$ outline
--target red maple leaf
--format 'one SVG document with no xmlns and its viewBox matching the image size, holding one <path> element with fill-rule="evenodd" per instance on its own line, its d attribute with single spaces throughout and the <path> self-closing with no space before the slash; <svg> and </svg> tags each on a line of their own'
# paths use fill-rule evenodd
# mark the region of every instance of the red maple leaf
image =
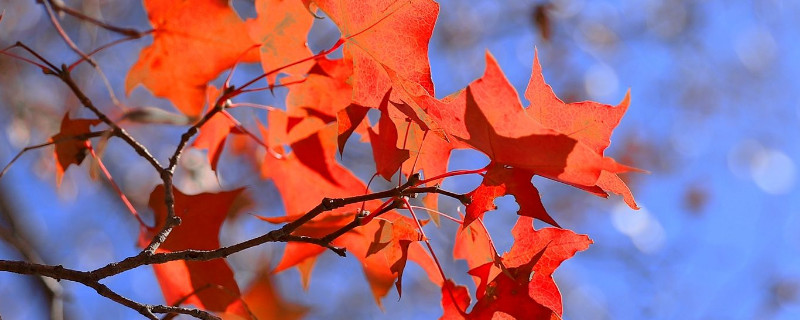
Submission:
<svg viewBox="0 0 800 320">
<path fill-rule="evenodd" d="M 453 250 L 453 258 L 466 260 L 467 265 L 470 270 L 489 263 L 493 263 L 497 264 L 501 263 L 501 259 L 494 246 L 486 228 L 481 223 L 465 224 L 463 228 L 459 228 L 455 238 Z M 477 285 L 479 281 L 478 277 L 473 277 Z"/>
<path fill-rule="evenodd" d="M 468 225 L 478 218 L 482 218 L 486 211 L 496 210 L 496 207 L 493 202 L 495 198 L 510 194 L 514 196 L 520 208 L 518 212 L 519 215 L 535 218 L 543 221 L 555 226 L 560 227 L 546 211 L 541 201 L 538 190 L 532 185 L 531 180 L 533 176 L 532 172 L 520 169 L 510 168 L 497 164 L 489 165 L 489 170 L 485 174 L 481 185 L 468 194 L 471 196 L 472 202 L 466 206 L 466 215 L 464 219 L 463 225 Z"/>
<path fill-rule="evenodd" d="M 476 295 L 479 299 L 471 313 L 479 318 L 484 314 L 491 314 L 499 311 L 513 316 L 519 319 L 550 319 L 552 313 L 560 317 L 562 313 L 561 296 L 551 275 L 563 261 L 570 258 L 578 251 L 586 250 L 593 241 L 586 236 L 576 234 L 568 229 L 546 228 L 536 231 L 532 225 L 533 220 L 528 217 L 520 217 L 512 230 L 515 241 L 510 251 L 503 255 L 503 264 L 507 270 L 499 273 L 493 279 L 485 278 Z M 480 268 L 471 270 L 471 274 L 487 275 L 491 274 Z M 531 313 L 541 317 L 531 317 Z"/>
<path fill-rule="evenodd" d="M 372 127 L 368 128 L 370 142 L 371 142 L 377 172 L 387 180 L 391 180 L 392 176 L 409 157 L 409 151 L 406 149 L 397 148 L 398 138 L 397 128 L 394 123 L 390 118 L 388 108 L 391 92 L 387 92 L 381 101 L 379 107 L 381 114 L 378 124 L 378 130 Z"/>
<path fill-rule="evenodd" d="M 240 292 L 232 271 L 224 259 L 216 259 L 207 261 L 175 261 L 153 265 L 154 270 L 167 304 L 172 305 L 179 301 L 212 311 L 223 311 L 246 315 L 241 307 L 239 298 Z M 181 220 L 181 224 L 175 227 L 156 252 L 171 252 L 190 249 L 201 250 L 211 250 L 219 248 L 219 231 L 235 200 L 244 189 L 239 189 L 217 193 L 205 193 L 194 195 L 186 195 L 174 187 L 175 213 Z M 145 247 L 152 237 L 152 232 L 162 229 L 167 216 L 165 204 L 165 191 L 163 185 L 159 185 L 151 192 L 149 206 L 153 211 L 156 223 L 155 229 L 143 230 L 139 242 L 140 246 Z"/>
<path fill-rule="evenodd" d="M 451 285 L 442 289 L 442 301 L 447 319 L 492 319 L 496 318 L 535 319 L 560 319 L 562 312 L 561 295 L 551 275 L 563 261 L 570 258 L 578 251 L 586 250 L 592 242 L 587 236 L 576 234 L 569 230 L 554 228 L 545 228 L 537 231 L 532 227 L 533 218 L 521 216 L 512 231 L 515 241 L 510 251 L 503 255 L 501 266 L 496 262 L 488 262 L 472 269 L 468 272 L 480 280 L 476 291 L 477 302 L 469 313 L 460 307 L 470 304 L 468 298 L 463 298 L 463 287 Z M 460 297 L 457 310 L 451 296 L 454 292 Z"/>
<path fill-rule="evenodd" d="M 432 95 L 434 88 L 432 83 L 428 55 L 428 45 L 438 13 L 438 4 L 430 0 L 415 0 L 409 1 L 387 0 L 372 1 L 350 0 L 340 1 L 336 0 L 312 0 L 315 4 L 333 20 L 340 29 L 345 42 L 344 56 L 353 60 L 353 101 L 359 105 L 374 107 L 378 105 L 382 96 L 391 88 L 391 82 L 385 70 L 390 68 L 401 77 L 422 85 Z"/>
<path fill-rule="evenodd" d="M 487 67 L 483 76 L 469 85 L 467 89 L 441 101 L 432 101 L 426 109 L 439 126 L 448 134 L 457 138 L 470 147 L 481 151 L 497 163 L 531 171 L 536 174 L 562 181 L 585 185 L 592 185 L 596 182 L 605 163 L 602 156 L 574 139 L 544 126 L 531 117 L 522 106 L 515 91 L 503 74 L 493 57 L 487 53 Z"/>
<path fill-rule="evenodd" d="M 538 54 L 535 54 L 532 75 L 524 95 L 531 103 L 530 107 L 526 110 L 529 115 L 545 126 L 570 137 L 601 155 L 609 145 L 612 132 L 618 124 L 629 106 L 630 98 L 630 91 L 628 91 L 623 99 L 616 107 L 591 101 L 586 101 L 566 104 L 555 95 L 552 89 L 544 80 L 542 69 L 538 59 Z M 596 184 L 592 186 L 575 186 L 597 194 L 601 196 L 607 196 L 604 191 L 610 191 L 623 196 L 625 202 L 633 209 L 638 209 L 632 194 L 623 181 L 618 177 L 617 173 L 629 171 L 642 171 L 638 169 L 619 165 L 611 165 L 615 170 L 603 169 Z"/>
<path fill-rule="evenodd" d="M 234 133 L 243 133 L 237 127 L 224 113 L 218 112 L 199 128 L 199 133 L 192 146 L 199 149 L 208 149 L 208 157 L 212 170 L 216 172 L 218 163 L 224 147 L 225 142 L 229 134 Z M 208 86 L 207 90 L 207 94 L 209 101 L 219 96 L 220 90 L 213 86 Z"/>
<path fill-rule="evenodd" d="M 325 123 L 332 122 L 339 111 L 351 105 L 353 89 L 351 79 L 353 72 L 352 61 L 345 59 L 330 60 L 324 57 L 320 57 L 314 61 L 314 65 L 308 70 L 307 75 L 302 83 L 290 86 L 286 99 L 287 113 L 291 116 L 298 117 L 311 116 L 323 119 Z"/>
<path fill-rule="evenodd" d="M 291 145 L 292 153 L 285 155 L 283 159 L 276 159 L 268 155 L 265 159 L 262 173 L 273 180 L 282 197 L 286 211 L 286 217 L 262 217 L 263 220 L 273 223 L 281 223 L 293 221 L 316 205 L 312 199 L 347 197 L 362 194 L 367 191 L 366 186 L 348 170 L 336 162 L 336 125 L 329 125 L 324 129 Z M 375 299 L 378 304 L 398 278 L 400 266 L 391 267 L 398 261 L 391 261 L 383 254 L 368 254 L 369 246 L 380 226 L 379 219 L 346 233 L 333 241 L 334 245 L 343 247 L 362 262 L 365 275 L 370 285 Z M 314 237 L 323 237 L 350 223 L 361 208 L 361 204 L 356 203 L 322 214 L 295 230 L 293 234 Z M 283 257 L 276 267 L 275 273 L 296 266 L 300 267 L 302 282 L 307 286 L 316 257 L 327 249 L 314 244 L 291 242 L 286 247 Z M 436 284 L 442 279 L 432 259 L 418 243 L 414 242 L 408 246 L 408 258 L 422 266 Z M 299 159 L 305 153 L 322 160 L 305 163 Z M 381 217 L 393 221 L 400 217 L 398 213 L 388 212 Z M 380 203 L 378 199 L 366 203 L 367 209 L 379 207 Z"/>
<path fill-rule="evenodd" d="M 493 199 L 500 195 L 514 194 L 521 207 L 520 214 L 538 218 L 551 224 L 558 225 L 548 215 L 539 201 L 538 192 L 530 183 L 532 175 L 539 175 L 571 185 L 601 196 L 607 195 L 603 189 L 624 195 L 626 202 L 636 208 L 629 190 L 615 174 L 636 169 L 618 164 L 612 159 L 603 155 L 611 133 L 627 107 L 627 98 L 617 107 L 588 102 L 566 105 L 559 101 L 541 78 L 541 70 L 537 62 L 527 94 L 537 107 L 523 108 L 514 88 L 510 85 L 492 56 L 487 53 L 487 66 L 483 76 L 469 85 L 466 89 L 441 100 L 420 94 L 408 95 L 420 108 L 427 111 L 438 129 L 458 140 L 452 148 L 470 147 L 483 152 L 493 161 L 493 170 L 487 173 L 483 184 L 472 193 L 475 203 L 469 207 L 465 223 L 469 223 L 486 211 L 494 208 Z M 538 96 L 540 91 L 550 95 L 547 99 Z M 556 111 L 545 111 L 552 106 Z"/>
<path fill-rule="evenodd" d="M 452 280 L 447 279 L 442 287 L 442 305 L 444 313 L 440 320 L 460 320 L 464 319 L 466 315 L 465 310 L 470 306 L 470 298 L 469 293 L 466 287 L 456 285 Z"/>
<path fill-rule="evenodd" d="M 273 319 L 294 320 L 300 320 L 308 313 L 309 309 L 307 306 L 290 302 L 284 298 L 276 287 L 271 274 L 267 273 L 262 273 L 252 281 L 250 286 L 242 296 L 242 301 L 246 304 L 248 309 L 255 318 L 263 320 Z M 226 320 L 249 320 L 253 317 L 236 314 L 227 313 L 220 316 Z"/>
<path fill-rule="evenodd" d="M 268 72 L 311 56 L 313 56 L 307 45 L 307 35 L 310 30 L 314 19 L 301 2 L 297 1 L 275 0 L 255 0 L 255 6 L 257 17 L 246 21 L 247 28 L 252 39 L 261 44 L 259 51 L 264 72 Z M 299 75 L 306 71 L 313 62 L 307 61 L 302 63 L 295 64 L 280 71 L 290 75 Z M 267 76 L 269 83 L 274 85 L 278 73 L 274 73 Z"/>
<path fill-rule="evenodd" d="M 390 270 L 397 275 L 397 279 L 395 283 L 399 296 L 402 296 L 402 278 L 406 263 L 409 257 L 409 246 L 414 243 L 425 240 L 423 236 L 409 217 L 399 216 L 392 220 L 382 219 L 378 219 L 378 228 L 374 235 L 374 238 L 368 247 L 367 254 L 368 257 L 374 254 L 382 254 L 391 265 Z M 426 222 L 421 222 L 422 226 Z"/>
<path fill-rule="evenodd" d="M 136 85 L 142 84 L 156 96 L 169 99 L 183 114 L 194 117 L 201 114 L 205 101 L 204 93 L 207 83 L 217 77 L 220 72 L 233 66 L 239 57 L 255 44 L 248 35 L 247 26 L 230 6 L 228 0 L 199 0 L 193 1 L 145 0 L 144 5 L 150 22 L 154 29 L 153 43 L 142 51 L 137 62 L 133 65 L 126 78 L 126 92 L 130 93 Z M 252 50 L 243 57 L 242 61 L 251 62 L 258 61 L 258 51 Z"/>
<path fill-rule="evenodd" d="M 80 165 L 87 155 L 90 144 L 87 139 L 75 139 L 75 137 L 91 132 L 90 127 L 100 123 L 100 119 L 70 119 L 69 113 L 66 113 L 62 120 L 59 133 L 51 137 L 50 141 L 55 144 L 54 154 L 56 162 L 56 180 L 57 186 L 61 185 L 63 174 L 71 164 Z"/>
<path fill-rule="evenodd" d="M 352 134 L 358 129 L 370 108 L 361 106 L 352 103 L 351 105 L 341 110 L 337 114 L 338 132 L 337 143 L 340 154 L 342 154 L 347 141 Z"/>
</svg>

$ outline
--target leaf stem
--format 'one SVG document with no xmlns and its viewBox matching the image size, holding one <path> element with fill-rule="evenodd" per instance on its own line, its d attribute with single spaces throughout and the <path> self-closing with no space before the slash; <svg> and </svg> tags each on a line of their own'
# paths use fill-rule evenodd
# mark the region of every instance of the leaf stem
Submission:
<svg viewBox="0 0 800 320">
<path fill-rule="evenodd" d="M 116 191 L 123 203 L 126 207 L 136 219 L 139 223 L 141 227 L 150 230 L 152 230 L 154 227 L 149 226 L 143 221 L 141 217 L 128 199 L 125 195 L 112 177 L 110 173 L 105 166 L 100 158 L 95 152 L 94 147 L 93 149 L 89 144 L 88 149 L 91 155 L 95 160 L 114 190 Z"/>
<path fill-rule="evenodd" d="M 414 211 L 412 206 L 409 201 L 407 197 L 402 197 L 401 199 L 412 216 L 412 217 L 415 222 L 420 233 L 423 237 L 423 241 L 424 241 L 439 271 L 443 281 L 447 278 L 439 261 L 425 233 L 421 224 Z"/>
<path fill-rule="evenodd" d="M 54 11 L 63 12 L 81 20 L 88 22 L 110 31 L 124 35 L 128 37 L 139 38 L 153 31 L 150 30 L 143 32 L 133 29 L 114 26 L 87 15 L 79 11 L 66 6 L 62 2 L 58 1 L 46 0 L 52 7 Z"/>
<path fill-rule="evenodd" d="M 16 161 L 25 153 L 29 151 L 37 149 L 51 145 L 74 140 L 86 140 L 90 138 L 99 137 L 109 132 L 107 131 L 100 131 L 96 132 L 92 132 L 75 136 L 63 137 L 56 140 L 52 140 L 45 143 L 40 144 L 26 147 L 21 150 L 3 169 L 0 173 L 0 178 L 2 178 L 5 174 Z"/>
</svg>

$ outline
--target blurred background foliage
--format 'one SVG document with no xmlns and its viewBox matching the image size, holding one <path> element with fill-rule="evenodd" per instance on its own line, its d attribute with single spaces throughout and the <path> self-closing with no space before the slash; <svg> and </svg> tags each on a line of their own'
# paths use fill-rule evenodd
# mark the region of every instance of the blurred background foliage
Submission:
<svg viewBox="0 0 800 320">
<path fill-rule="evenodd" d="M 565 302 L 565 319 L 799 319 L 800 259 L 800 193 L 797 188 L 800 122 L 800 44 L 800 2 L 788 0 L 725 1 L 721 0 L 610 0 L 486 1 L 441 1 L 441 12 L 430 46 L 431 65 L 438 98 L 460 89 L 482 74 L 486 49 L 493 53 L 514 86 L 522 93 L 529 77 L 535 48 L 539 51 L 546 79 L 564 101 L 594 100 L 615 105 L 630 87 L 633 104 L 613 136 L 609 156 L 651 172 L 625 176 L 643 209 L 635 213 L 623 205 L 620 198 L 600 199 L 566 186 L 535 178 L 547 208 L 562 226 L 590 236 L 596 244 L 565 263 L 555 274 Z M 17 240 L 22 239 L 43 262 L 81 269 L 95 268 L 136 253 L 137 225 L 104 179 L 93 181 L 88 173 L 89 162 L 67 171 L 62 186 L 56 190 L 52 149 L 47 148 L 24 155 L 0 182 L 0 258 L 27 259 Z M 296 270 L 279 273 L 274 280 L 287 300 L 311 306 L 310 318 L 341 319 L 390 318 L 394 319 L 435 318 L 441 314 L 439 289 L 425 280 L 420 269 L 409 264 L 402 301 L 393 291 L 383 302 L 383 311 L 375 305 L 357 262 L 325 254 L 315 269 L 309 290 L 303 293 Z M 73 117 L 90 117 L 61 82 L 5 55 L 0 60 L 0 161 L 3 165 L 25 146 L 41 143 L 57 132 L 62 115 L 69 110 Z M 273 185 L 251 174 L 263 150 L 250 149 L 241 141 L 231 139 L 217 178 L 209 168 L 204 152 L 193 150 L 184 156 L 175 182 L 186 194 L 247 186 L 248 198 L 240 211 L 262 215 L 282 215 L 281 201 Z M 33 277 L 0 273 L 0 314 L 6 319 L 40 319 L 48 316 L 48 285 L 65 292 L 64 310 L 68 318 L 135 318 L 139 315 L 75 283 L 42 282 Z M 152 40 L 148 37 L 106 49 L 96 56 L 122 106 L 115 106 L 97 71 L 85 65 L 76 68 L 75 76 L 92 100 L 114 119 L 119 119 L 126 108 L 152 106 L 174 111 L 171 105 L 139 87 L 125 97 L 123 79 L 141 49 Z M 72 63 L 77 57 L 55 32 L 42 7 L 34 1 L 0 0 L 5 15 L 0 23 L 0 47 L 21 40 L 56 63 Z M 112 140 L 103 156 L 105 164 L 135 206 L 150 220 L 146 197 L 159 181 L 155 172 L 122 143 Z M 64 1 L 67 5 L 112 24 L 144 30 L 150 28 L 140 1 Z M 136 301 L 164 303 L 151 269 L 140 268 L 109 279 L 109 286 Z M 281 257 L 281 245 L 265 245 L 228 258 L 242 288 Z M 125 127 L 162 160 L 170 154 L 183 128 L 125 123 Z M 464 263 L 449 258 L 456 226 L 447 224 L 428 232 L 449 276 L 471 286 Z M 486 219 L 501 253 L 512 244 L 508 230 L 516 218 L 514 198 L 504 197 Z M 69 35 L 86 51 L 120 37 L 66 15 L 61 20 Z M 272 227 L 241 213 L 223 225 L 222 244 L 231 244 L 261 234 Z M 367 144 L 351 143 L 341 160 L 365 180 L 375 171 Z M 328 19 L 317 20 L 308 42 L 315 52 L 326 48 L 338 39 L 338 32 Z M 476 168 L 489 160 L 473 152 L 455 152 L 450 169 Z M 273 93 L 247 94 L 248 101 L 282 107 L 286 92 L 280 89 Z M 245 125 L 255 129 L 255 119 L 266 119 L 263 111 L 232 110 Z M 443 187 L 460 192 L 470 191 L 480 179 L 447 180 Z M 261 73 L 258 65 L 244 65 L 233 80 L 239 83 Z M 233 5 L 245 19 L 254 15 L 252 0 L 233 0 Z M 443 199 L 440 210 L 454 215 L 464 208 Z"/>
</svg>

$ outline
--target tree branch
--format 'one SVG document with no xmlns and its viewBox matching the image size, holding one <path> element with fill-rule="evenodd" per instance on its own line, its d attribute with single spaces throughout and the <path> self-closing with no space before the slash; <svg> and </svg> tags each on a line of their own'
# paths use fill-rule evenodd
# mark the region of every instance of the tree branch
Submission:
<svg viewBox="0 0 800 320">
<path fill-rule="evenodd" d="M 145 159 L 160 175 L 165 188 L 165 204 L 168 214 L 165 225 L 154 237 L 146 248 L 136 255 L 91 271 L 81 271 L 65 268 L 59 265 L 53 266 L 30 262 L 0 260 L 0 271 L 43 276 L 59 280 L 63 279 L 81 283 L 94 289 L 101 295 L 130 308 L 151 319 L 156 319 L 154 313 L 177 313 L 190 315 L 202 319 L 217 319 L 213 314 L 200 310 L 166 306 L 141 304 L 121 296 L 99 282 L 103 279 L 144 265 L 161 264 L 172 261 L 205 261 L 224 258 L 230 255 L 267 242 L 303 242 L 315 244 L 327 248 L 341 256 L 345 256 L 345 249 L 331 245 L 331 241 L 378 216 L 386 212 L 402 207 L 402 198 L 420 193 L 437 193 L 457 199 L 464 203 L 468 203 L 468 197 L 443 190 L 438 187 L 415 187 L 427 181 L 420 181 L 418 173 L 413 175 L 403 185 L 384 191 L 345 198 L 325 198 L 319 204 L 297 219 L 263 235 L 237 244 L 213 250 L 184 250 L 172 252 L 154 253 L 167 238 L 174 227 L 180 224 L 180 219 L 175 213 L 174 206 L 173 175 L 182 154 L 192 137 L 198 133 L 200 128 L 216 114 L 223 111 L 228 95 L 238 92 L 229 87 L 226 92 L 205 115 L 183 133 L 166 167 L 162 166 L 148 150 L 95 106 L 74 81 L 67 66 L 63 65 L 52 73 L 64 82 L 83 105 L 94 113 L 99 119 L 110 127 L 112 134 L 126 142 L 137 154 Z M 352 204 L 391 197 L 387 204 L 370 214 L 360 213 L 355 216 L 353 222 L 322 238 L 315 238 L 291 234 L 297 229 L 323 213 Z"/>
<path fill-rule="evenodd" d="M 0 173 L 0 178 L 2 178 L 12 165 L 26 152 L 51 145 L 74 140 L 85 140 L 96 137 L 99 137 L 108 133 L 105 131 L 99 131 L 97 132 L 91 132 L 74 136 L 63 137 L 56 140 L 51 140 L 47 142 L 41 144 L 29 146 L 23 149 L 16 155 L 12 159 L 3 169 Z"/>
<path fill-rule="evenodd" d="M 20 274 L 43 276 L 59 280 L 67 280 L 80 283 L 94 289 L 101 295 L 111 300 L 135 310 L 144 316 L 150 319 L 158 319 L 153 313 L 178 313 L 190 315 L 196 318 L 203 319 L 220 319 L 207 311 L 195 309 L 157 305 L 152 305 L 142 304 L 121 296 L 106 286 L 100 283 L 96 277 L 90 272 L 81 271 L 65 268 L 60 265 L 53 266 L 19 261 L 0 260 L 0 271 L 5 271 Z"/>
<path fill-rule="evenodd" d="M 160 173 L 164 171 L 161 165 L 155 157 L 142 145 L 136 140 L 124 129 L 119 126 L 95 106 L 92 102 L 77 85 L 74 81 L 69 70 L 63 65 L 60 71 L 59 69 L 55 75 L 67 85 L 83 106 L 90 110 L 103 122 L 112 128 L 114 136 L 118 137 L 124 141 L 133 148 L 136 153 L 150 163 L 152 167 Z"/>
<path fill-rule="evenodd" d="M 318 205 L 296 220 L 286 224 L 261 236 L 243 242 L 213 250 L 184 250 L 171 252 L 155 253 L 144 250 L 136 255 L 91 271 L 81 271 L 65 268 L 59 265 L 54 266 L 28 262 L 0 260 L 0 270 L 22 274 L 45 276 L 59 280 L 68 280 L 80 283 L 95 289 L 99 294 L 128 307 L 151 319 L 155 317 L 152 313 L 178 313 L 190 315 L 202 319 L 217 319 L 211 314 L 202 310 L 141 304 L 120 296 L 98 281 L 144 265 L 162 264 L 172 261 L 205 261 L 223 258 L 235 253 L 269 242 L 302 242 L 316 244 L 329 249 L 341 256 L 345 256 L 345 248 L 336 247 L 330 244 L 336 238 L 362 225 L 366 213 L 360 213 L 356 215 L 353 222 L 322 238 L 315 238 L 291 234 L 296 229 L 323 213 L 351 204 L 377 199 L 390 198 L 391 204 L 382 207 L 369 216 L 375 217 L 404 205 L 402 198 L 420 193 L 434 192 L 460 199 L 466 197 L 434 187 L 413 188 L 412 186 L 419 182 L 418 175 L 412 175 L 406 183 L 398 187 L 375 193 L 335 199 L 325 198 Z"/>
<path fill-rule="evenodd" d="M 198 133 L 200 127 L 212 118 L 216 114 L 224 109 L 222 100 L 218 100 L 213 108 L 202 118 L 188 129 L 181 136 L 179 143 L 170 159 L 167 167 L 160 170 L 159 172 L 165 188 L 165 203 L 167 211 L 167 215 L 164 226 L 155 235 L 143 252 L 152 255 L 157 249 L 167 238 L 174 227 L 178 226 L 181 222 L 180 218 L 175 214 L 174 203 L 175 203 L 172 178 L 178 162 L 190 139 Z"/>
<path fill-rule="evenodd" d="M 121 34 L 130 37 L 139 38 L 148 33 L 129 28 L 125 28 L 112 25 L 89 16 L 79 11 L 66 6 L 63 2 L 59 1 L 45 0 L 50 4 L 55 12 L 62 12 L 70 15 L 78 19 L 91 23 L 107 30 Z"/>
</svg>

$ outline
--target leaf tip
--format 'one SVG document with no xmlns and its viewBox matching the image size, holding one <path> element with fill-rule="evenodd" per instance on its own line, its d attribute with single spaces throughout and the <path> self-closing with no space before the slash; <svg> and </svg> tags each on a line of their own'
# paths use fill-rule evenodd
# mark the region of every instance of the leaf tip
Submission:
<svg viewBox="0 0 800 320">
<path fill-rule="evenodd" d="M 630 96 L 631 90 L 632 89 L 628 88 L 625 95 L 622 100 L 617 106 L 618 107 L 619 107 L 627 109 L 630 103 Z"/>
</svg>

